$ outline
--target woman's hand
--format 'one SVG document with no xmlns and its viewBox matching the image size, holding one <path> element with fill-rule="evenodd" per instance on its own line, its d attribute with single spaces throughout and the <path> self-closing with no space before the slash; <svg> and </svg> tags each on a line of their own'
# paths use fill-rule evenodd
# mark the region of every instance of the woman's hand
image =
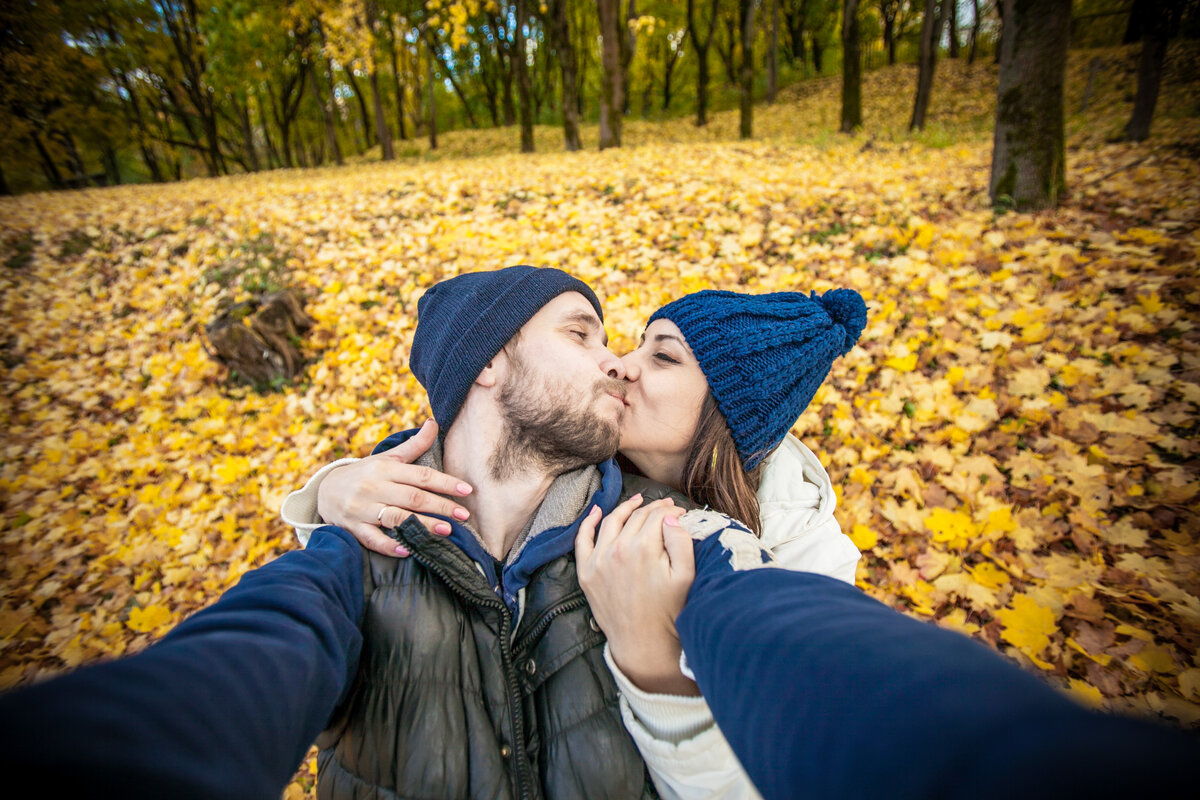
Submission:
<svg viewBox="0 0 1200 800">
<path fill-rule="evenodd" d="M 327 475 L 318 488 L 318 512 L 322 519 L 347 530 L 366 548 L 384 555 L 403 557 L 410 555 L 409 550 L 382 532 L 382 528 L 397 527 L 411 514 L 433 533 L 448 536 L 452 530 L 447 522 L 424 515 L 435 514 L 466 521 L 469 511 L 443 495 L 464 496 L 471 492 L 471 487 L 458 479 L 427 467 L 411 463 L 434 444 L 438 430 L 436 422 L 430 418 L 411 439 L 392 449 L 335 469 Z"/>
<path fill-rule="evenodd" d="M 679 511 L 668 497 L 641 507 L 642 497 L 637 494 L 609 513 L 595 533 L 601 515 L 598 507 L 592 509 L 581 524 L 576 540 L 577 575 L 599 626 L 608 638 L 611 656 L 623 673 L 643 691 L 660 694 L 699 695 L 696 684 L 682 675 L 678 665 L 682 650 L 674 624 L 685 603 L 695 573 L 692 539 L 679 525 L 676 515 Z"/>
</svg>

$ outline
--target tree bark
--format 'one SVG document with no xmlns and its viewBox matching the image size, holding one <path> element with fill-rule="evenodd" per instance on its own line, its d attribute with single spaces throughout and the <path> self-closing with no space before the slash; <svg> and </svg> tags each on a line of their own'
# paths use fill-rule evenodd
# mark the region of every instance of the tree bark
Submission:
<svg viewBox="0 0 1200 800">
<path fill-rule="evenodd" d="M 753 100 L 753 48 L 756 0 L 739 0 L 739 26 L 741 42 L 741 59 L 739 79 L 740 107 L 740 117 L 739 134 L 742 139 L 752 138 Z"/>
<path fill-rule="evenodd" d="M 598 13 L 602 40 L 602 85 L 599 127 L 599 149 L 621 146 L 622 114 L 625 104 L 623 77 L 621 66 L 620 26 L 622 22 L 620 13 L 620 0 L 597 0 Z"/>
<path fill-rule="evenodd" d="M 1011 206 L 1020 212 L 1055 207 L 1066 192 L 1064 147 L 1064 85 L 1071 16 L 1071 0 L 1004 0 L 1005 31 L 1000 66 L 990 194 L 993 204 Z"/>
<path fill-rule="evenodd" d="M 528 20 L 528 0 L 516 0 L 515 5 L 514 46 L 513 62 L 517 85 L 520 128 L 520 149 L 522 153 L 534 153 L 534 136 L 533 125 L 534 121 L 529 70 L 526 54 L 526 41 L 525 30 Z"/>
<path fill-rule="evenodd" d="M 858 15 L 859 0 L 843 0 L 843 23 L 842 27 L 843 69 L 842 105 L 840 131 L 844 133 L 850 133 L 862 126 L 861 91 L 861 68 L 859 24 Z"/>
<path fill-rule="evenodd" d="M 561 111 L 563 119 L 564 145 L 567 151 L 574 152 L 582 148 L 579 126 L 579 114 L 578 79 L 575 49 L 571 39 L 571 32 L 569 16 L 567 10 L 567 0 L 550 0 L 547 29 L 551 46 L 556 54 L 561 76 Z"/>
<path fill-rule="evenodd" d="M 428 93 L 428 130 L 430 151 L 436 151 L 438 147 L 437 134 L 437 124 L 433 64 L 433 52 L 426 42 L 426 66 Z"/>
<path fill-rule="evenodd" d="M 909 128 L 923 130 L 925 124 L 936 64 L 937 51 L 945 15 L 940 12 L 937 0 L 926 0 L 924 18 L 922 24 L 919 57 L 918 83 L 913 112 Z"/>
<path fill-rule="evenodd" d="M 1142 47 L 1139 63 L 1137 89 L 1132 115 L 1123 132 L 1124 140 L 1142 142 L 1149 137 L 1152 119 L 1156 105 L 1168 41 L 1168 21 L 1166 4 L 1152 0 L 1136 0 L 1135 7 L 1144 6 L 1140 28 Z"/>
</svg>

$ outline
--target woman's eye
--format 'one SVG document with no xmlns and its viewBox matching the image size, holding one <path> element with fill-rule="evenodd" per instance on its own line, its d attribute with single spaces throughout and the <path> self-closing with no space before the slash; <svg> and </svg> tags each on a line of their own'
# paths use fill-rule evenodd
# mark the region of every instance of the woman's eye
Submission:
<svg viewBox="0 0 1200 800">
<path fill-rule="evenodd" d="M 655 359 L 661 362 L 669 364 L 679 364 L 679 361 L 668 354 L 663 352 L 660 352 L 653 355 Z"/>
</svg>

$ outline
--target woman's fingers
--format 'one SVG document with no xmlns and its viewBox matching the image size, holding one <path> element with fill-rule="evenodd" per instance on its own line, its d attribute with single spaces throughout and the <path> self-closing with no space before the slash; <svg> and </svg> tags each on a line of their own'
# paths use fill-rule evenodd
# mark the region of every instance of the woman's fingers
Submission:
<svg viewBox="0 0 1200 800">
<path fill-rule="evenodd" d="M 596 537 L 596 546 L 605 546 L 619 535 L 623 527 L 643 501 L 641 493 L 634 495 L 616 507 L 605 516 Z"/>
<path fill-rule="evenodd" d="M 577 568 L 581 573 L 588 564 L 595 549 L 596 531 L 597 524 L 601 517 L 601 511 L 599 506 L 593 506 L 581 522 L 576 536 L 575 548 Z"/>
<path fill-rule="evenodd" d="M 695 577 L 694 548 L 693 541 L 689 533 L 681 526 L 677 517 L 673 515 L 666 515 L 662 529 L 662 538 L 670 563 L 672 577 L 690 586 Z"/>
<path fill-rule="evenodd" d="M 383 533 L 379 528 L 371 524 L 357 523 L 346 528 L 363 547 L 383 555 L 393 557 L 405 557 L 411 554 L 407 547 Z"/>
</svg>

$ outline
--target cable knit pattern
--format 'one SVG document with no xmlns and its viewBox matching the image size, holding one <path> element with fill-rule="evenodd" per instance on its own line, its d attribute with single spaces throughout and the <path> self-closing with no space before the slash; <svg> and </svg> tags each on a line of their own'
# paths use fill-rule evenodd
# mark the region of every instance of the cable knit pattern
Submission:
<svg viewBox="0 0 1200 800">
<path fill-rule="evenodd" d="M 676 323 L 696 357 L 721 412 L 726 419 L 744 466 L 752 469 L 779 444 L 811 400 L 836 358 L 851 350 L 866 324 L 866 306 L 858 292 L 839 288 L 823 295 L 788 292 L 752 295 L 710 289 L 685 296 L 656 311 L 648 322 L 663 318 Z"/>
</svg>

